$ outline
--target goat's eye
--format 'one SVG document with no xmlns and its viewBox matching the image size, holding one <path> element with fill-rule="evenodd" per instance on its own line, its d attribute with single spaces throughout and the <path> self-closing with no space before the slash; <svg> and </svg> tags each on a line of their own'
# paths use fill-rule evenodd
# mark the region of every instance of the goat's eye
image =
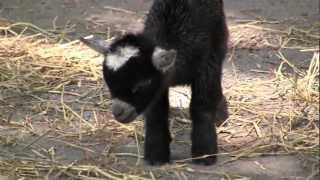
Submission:
<svg viewBox="0 0 320 180">
<path fill-rule="evenodd" d="M 144 80 L 137 83 L 132 90 L 132 93 L 135 93 L 151 84 L 152 80 L 150 79 L 146 80 Z"/>
</svg>

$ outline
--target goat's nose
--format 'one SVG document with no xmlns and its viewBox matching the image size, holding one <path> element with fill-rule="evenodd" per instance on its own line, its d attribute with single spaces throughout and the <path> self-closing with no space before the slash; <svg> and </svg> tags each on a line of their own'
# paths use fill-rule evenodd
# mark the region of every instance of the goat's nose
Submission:
<svg viewBox="0 0 320 180">
<path fill-rule="evenodd" d="M 112 103 L 112 112 L 115 117 L 117 117 L 121 115 L 124 111 L 123 107 L 118 103 L 114 103 L 113 105 Z"/>
</svg>

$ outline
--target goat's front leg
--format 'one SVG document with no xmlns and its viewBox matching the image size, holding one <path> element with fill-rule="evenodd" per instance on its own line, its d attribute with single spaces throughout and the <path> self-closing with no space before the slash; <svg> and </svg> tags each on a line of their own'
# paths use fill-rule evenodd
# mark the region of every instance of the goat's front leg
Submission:
<svg viewBox="0 0 320 180">
<path fill-rule="evenodd" d="M 169 148 L 171 140 L 169 129 L 168 117 L 169 109 L 168 90 L 166 90 L 162 96 L 155 102 L 153 102 L 151 106 L 145 114 L 146 122 L 145 124 L 146 128 L 145 143 L 145 147 L 144 158 L 147 163 L 151 165 L 160 165 L 166 163 L 170 161 L 170 148 Z"/>
</svg>

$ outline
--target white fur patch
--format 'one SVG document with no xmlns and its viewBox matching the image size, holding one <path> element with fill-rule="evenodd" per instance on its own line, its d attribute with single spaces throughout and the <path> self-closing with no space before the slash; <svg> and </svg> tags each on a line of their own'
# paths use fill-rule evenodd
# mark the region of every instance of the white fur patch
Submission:
<svg viewBox="0 0 320 180">
<path fill-rule="evenodd" d="M 109 53 L 105 62 L 105 65 L 109 68 L 115 71 L 116 71 L 120 68 L 132 57 L 138 56 L 139 50 L 138 48 L 131 46 L 127 46 L 119 48 L 118 48 L 116 52 L 112 53 Z"/>
</svg>

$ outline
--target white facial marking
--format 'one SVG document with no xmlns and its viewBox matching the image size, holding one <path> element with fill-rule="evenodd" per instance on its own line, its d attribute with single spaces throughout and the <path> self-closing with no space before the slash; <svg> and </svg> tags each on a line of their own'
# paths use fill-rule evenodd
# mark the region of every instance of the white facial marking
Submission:
<svg viewBox="0 0 320 180">
<path fill-rule="evenodd" d="M 124 46 L 126 47 L 121 47 L 117 49 L 117 51 L 113 53 L 109 53 L 105 62 L 105 65 L 111 69 L 115 71 L 116 71 L 120 68 L 132 57 L 138 56 L 139 50 L 138 48 L 131 46 Z"/>
</svg>

